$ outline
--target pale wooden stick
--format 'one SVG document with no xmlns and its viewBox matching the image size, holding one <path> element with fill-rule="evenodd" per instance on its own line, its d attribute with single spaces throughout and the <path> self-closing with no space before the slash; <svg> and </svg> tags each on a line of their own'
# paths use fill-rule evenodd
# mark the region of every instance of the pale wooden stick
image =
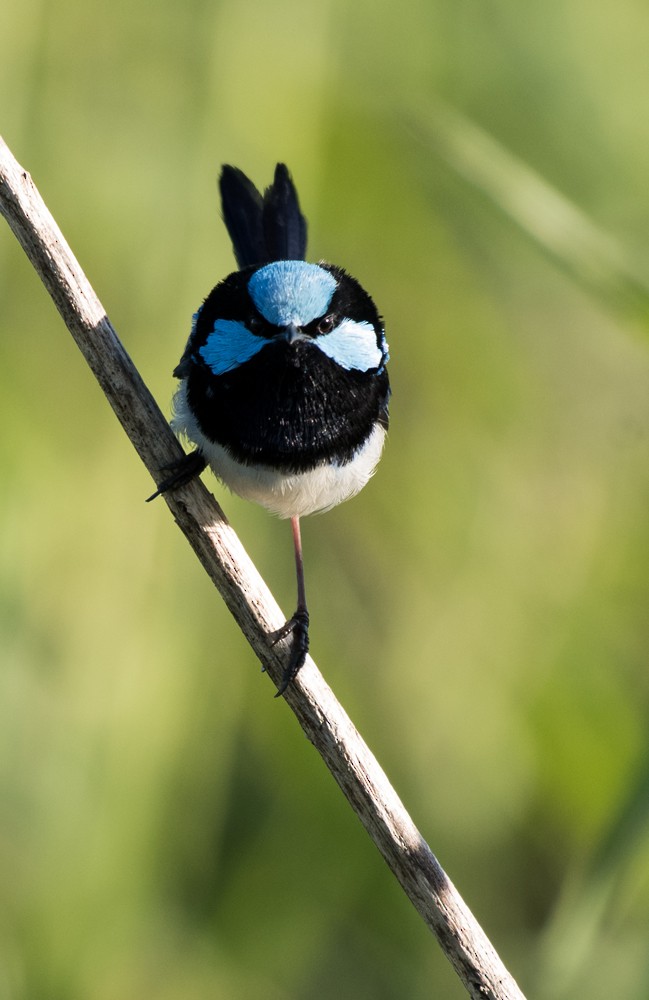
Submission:
<svg viewBox="0 0 649 1000">
<path fill-rule="evenodd" d="M 524 1000 L 523 994 L 502 964 L 493 947 L 413 823 L 385 775 L 309 656 L 295 683 L 288 687 L 285 697 L 306 734 L 321 755 L 351 805 L 421 916 L 432 930 L 472 998 L 496 1000 Z M 154 478 L 160 479 L 160 470 L 183 454 L 166 421 L 116 335 L 100 303 L 26 171 L 20 167 L 0 137 L 0 208 L 49 292 L 130 439 Z M 198 479 L 163 498 L 254 650 L 277 686 L 281 682 L 287 650 L 287 640 L 271 647 L 268 636 L 284 623 L 284 616 L 210 493 Z"/>
</svg>

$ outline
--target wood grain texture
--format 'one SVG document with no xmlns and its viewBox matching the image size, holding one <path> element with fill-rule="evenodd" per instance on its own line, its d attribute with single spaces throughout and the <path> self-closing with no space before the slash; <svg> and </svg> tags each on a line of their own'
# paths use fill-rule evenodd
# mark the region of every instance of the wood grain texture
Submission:
<svg viewBox="0 0 649 1000">
<path fill-rule="evenodd" d="M 420 915 L 436 936 L 471 997 L 495 1000 L 525 1000 L 486 936 L 420 834 L 379 765 L 309 656 L 297 679 L 284 696 L 311 743 L 316 748 L 364 826 Z M 99 301 L 30 178 L 0 138 L 0 210 L 37 271 L 126 432 L 154 479 L 163 479 L 160 470 L 181 456 L 183 452 L 157 405 L 118 338 Z M 271 647 L 268 636 L 283 624 L 284 616 L 210 492 L 198 479 L 164 498 L 174 518 L 276 686 L 281 682 L 289 639 Z M 269 711 L 277 704 L 269 698 Z"/>
</svg>

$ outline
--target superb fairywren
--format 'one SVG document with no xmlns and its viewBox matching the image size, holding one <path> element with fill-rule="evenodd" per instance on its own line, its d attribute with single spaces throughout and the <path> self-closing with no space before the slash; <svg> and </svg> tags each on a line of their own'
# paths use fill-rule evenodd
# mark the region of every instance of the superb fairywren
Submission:
<svg viewBox="0 0 649 1000">
<path fill-rule="evenodd" d="M 216 476 L 234 492 L 291 521 L 296 562 L 298 602 L 295 613 L 272 639 L 276 641 L 292 632 L 292 649 L 278 694 L 282 694 L 303 665 L 309 646 L 309 617 L 306 602 L 299 518 L 328 509 L 358 493 L 370 478 L 380 457 L 388 424 L 389 383 L 386 368 L 388 350 L 380 317 L 372 299 L 354 278 L 330 263 L 306 263 L 307 228 L 289 172 L 284 164 L 277 164 L 273 183 L 262 195 L 239 169 L 224 165 L 220 178 L 223 216 L 240 269 L 217 284 L 196 313 L 187 345 L 174 374 L 181 382 L 173 402 L 172 428 L 196 445 L 153 496 L 190 480 L 209 464 Z"/>
</svg>

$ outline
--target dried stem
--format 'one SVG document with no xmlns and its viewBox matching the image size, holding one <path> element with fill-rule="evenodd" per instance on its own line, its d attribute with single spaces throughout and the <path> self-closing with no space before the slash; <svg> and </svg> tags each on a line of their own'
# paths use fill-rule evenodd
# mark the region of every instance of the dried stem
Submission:
<svg viewBox="0 0 649 1000">
<path fill-rule="evenodd" d="M 418 831 L 377 762 L 309 657 L 295 683 L 286 692 L 285 699 L 410 899 L 436 937 L 472 997 L 495 1000 L 524 1000 L 523 995 L 501 962 L 488 939 Z M 135 448 L 153 477 L 183 453 L 150 393 L 119 340 L 100 303 L 26 171 L 20 167 L 0 137 L 0 209 L 41 278 Z M 270 647 L 267 637 L 281 626 L 285 618 L 206 486 L 197 480 L 164 497 L 170 510 L 254 650 L 277 686 L 281 680 L 288 650 L 286 641 Z"/>
</svg>

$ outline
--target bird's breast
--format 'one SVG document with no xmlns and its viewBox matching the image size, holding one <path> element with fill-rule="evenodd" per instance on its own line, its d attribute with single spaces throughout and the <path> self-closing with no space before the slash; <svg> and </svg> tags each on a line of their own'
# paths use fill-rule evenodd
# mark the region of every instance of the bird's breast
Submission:
<svg viewBox="0 0 649 1000">
<path fill-rule="evenodd" d="M 176 411 L 188 410 L 206 439 L 224 448 L 240 463 L 272 467 L 286 473 L 304 472 L 330 461 L 342 465 L 349 461 L 370 437 L 385 401 L 387 376 L 344 370 L 322 353 L 313 341 L 300 339 L 292 343 L 271 342 L 244 364 L 217 377 L 206 366 L 195 365 L 181 388 L 183 399 L 176 403 Z"/>
</svg>

